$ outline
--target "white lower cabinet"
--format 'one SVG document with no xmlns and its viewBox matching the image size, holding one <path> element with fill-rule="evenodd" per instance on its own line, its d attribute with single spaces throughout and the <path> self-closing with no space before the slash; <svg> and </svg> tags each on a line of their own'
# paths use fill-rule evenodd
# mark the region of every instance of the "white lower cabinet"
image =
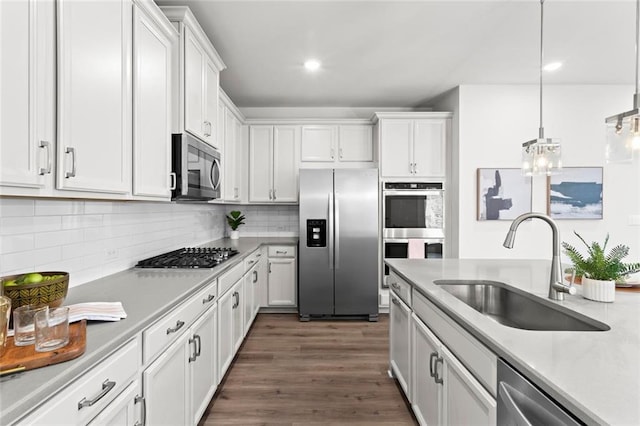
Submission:
<svg viewBox="0 0 640 426">
<path fill-rule="evenodd" d="M 141 396 L 141 386 L 139 380 L 135 380 L 111 403 L 95 418 L 88 424 L 91 426 L 108 425 L 131 426 L 144 425 L 144 415 L 140 407 L 144 410 L 144 400 Z"/>
<path fill-rule="evenodd" d="M 390 364 L 393 374 L 396 377 L 409 401 L 411 401 L 410 363 L 411 357 L 410 351 L 411 347 L 411 330 L 410 326 L 411 310 L 394 292 L 390 292 L 390 302 Z"/>
<path fill-rule="evenodd" d="M 293 307 L 297 306 L 297 273 L 296 250 L 295 246 L 269 246 L 268 251 L 268 265 L 267 272 L 268 276 L 267 295 L 267 307 Z"/>
<path fill-rule="evenodd" d="M 189 342 L 192 351 L 189 358 L 190 370 L 191 388 L 192 394 L 190 406 L 191 406 L 192 424 L 197 424 L 204 413 L 217 387 L 218 382 L 217 377 L 217 305 L 213 305 L 193 326 L 191 336 Z"/>
<path fill-rule="evenodd" d="M 220 297 L 218 305 L 219 312 L 218 321 L 218 376 L 220 381 L 223 378 L 233 359 L 237 350 L 241 344 L 244 334 L 244 328 L 243 324 L 244 314 L 244 297 L 242 297 L 243 283 L 243 279 L 240 279 L 224 294 Z"/>
</svg>

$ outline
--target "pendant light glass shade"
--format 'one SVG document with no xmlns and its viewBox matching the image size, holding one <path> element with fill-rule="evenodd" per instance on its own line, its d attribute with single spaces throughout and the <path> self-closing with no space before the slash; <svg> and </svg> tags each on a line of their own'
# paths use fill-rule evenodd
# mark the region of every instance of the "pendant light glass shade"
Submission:
<svg viewBox="0 0 640 426">
<path fill-rule="evenodd" d="M 540 122 L 538 138 L 526 142 L 522 144 L 522 173 L 527 176 L 538 175 L 551 175 L 560 173 L 562 169 L 561 150 L 560 140 L 553 138 L 545 138 L 543 124 L 543 44 L 544 0 L 540 0 L 541 9 L 540 28 L 540 86 L 539 90 L 540 94 Z"/>
</svg>

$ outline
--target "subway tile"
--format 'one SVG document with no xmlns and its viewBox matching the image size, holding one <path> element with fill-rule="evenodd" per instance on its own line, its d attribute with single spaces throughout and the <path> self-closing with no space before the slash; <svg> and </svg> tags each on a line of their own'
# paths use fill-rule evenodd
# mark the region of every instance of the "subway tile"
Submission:
<svg viewBox="0 0 640 426">
<path fill-rule="evenodd" d="M 34 216 L 34 209 L 35 201 L 31 199 L 15 198 L 2 198 L 0 201 L 0 216 L 4 218 L 5 217 L 17 217 Z"/>
<path fill-rule="evenodd" d="M 36 248 L 40 248 L 56 246 L 61 246 L 65 244 L 77 243 L 82 241 L 84 234 L 82 230 L 61 230 L 63 231 L 44 232 L 35 234 L 35 244 Z"/>
<path fill-rule="evenodd" d="M 0 256 L 0 263 L 2 270 L 16 270 L 21 269 L 26 271 L 33 270 L 35 265 L 59 261 L 61 258 L 61 247 L 51 247 L 47 248 L 26 251 L 24 252 L 12 253 Z"/>
<path fill-rule="evenodd" d="M 85 201 L 84 210 L 85 214 L 109 214 L 113 213 L 114 209 L 114 203 L 109 201 Z"/>
<path fill-rule="evenodd" d="M 36 217 L 32 216 L 30 217 L 9 217 L 0 219 L 0 235 L 5 235 L 22 234 L 42 232 L 57 230 L 61 228 L 61 220 L 60 216 L 44 216 Z"/>
<path fill-rule="evenodd" d="M 84 215 L 76 215 L 62 216 L 61 218 L 62 228 L 65 229 L 82 228 L 102 226 L 103 224 L 103 215 L 97 214 L 92 214 L 88 215 L 86 214 Z"/>
<path fill-rule="evenodd" d="M 84 201 L 55 200 L 35 200 L 35 215 L 38 216 L 71 215 L 79 215 L 84 213 Z"/>
<path fill-rule="evenodd" d="M 24 251 L 33 249 L 35 246 L 34 242 L 35 238 L 33 234 L 21 234 L 17 235 L 9 235 L 0 237 L 0 254 L 4 254 L 8 253 Z"/>
</svg>

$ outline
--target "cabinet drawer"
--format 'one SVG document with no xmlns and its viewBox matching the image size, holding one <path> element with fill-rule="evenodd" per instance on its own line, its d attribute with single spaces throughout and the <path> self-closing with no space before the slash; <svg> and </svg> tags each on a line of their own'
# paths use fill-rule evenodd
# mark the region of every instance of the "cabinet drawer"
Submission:
<svg viewBox="0 0 640 426">
<path fill-rule="evenodd" d="M 19 422 L 22 424 L 85 424 L 99 413 L 125 389 L 133 380 L 139 366 L 139 346 L 138 339 L 133 339 L 94 367 L 70 385 L 62 390 L 52 399 L 31 415 Z"/>
<path fill-rule="evenodd" d="M 241 262 L 233 267 L 218 278 L 218 285 L 219 297 L 221 297 L 240 279 L 241 279 L 244 274 L 245 269 L 244 262 Z"/>
<path fill-rule="evenodd" d="M 296 253 L 295 246 L 269 246 L 268 251 L 268 257 L 295 257 Z"/>
<path fill-rule="evenodd" d="M 474 337 L 455 322 L 419 292 L 414 291 L 413 298 L 413 311 L 444 344 L 472 373 L 478 380 L 495 398 L 497 394 L 496 390 L 497 370 L 497 357 L 487 348 Z"/>
<path fill-rule="evenodd" d="M 158 355 L 161 349 L 165 348 L 171 343 L 185 330 L 191 325 L 199 315 L 209 308 L 212 303 L 217 299 L 217 283 L 214 281 L 189 299 L 167 314 L 143 332 L 143 345 L 144 363 L 146 364 Z"/>
<path fill-rule="evenodd" d="M 256 250 L 244 260 L 244 271 L 246 272 L 248 271 L 256 265 L 262 256 L 262 252 L 261 249 L 257 249 L 259 250 Z"/>
<path fill-rule="evenodd" d="M 390 289 L 399 297 L 409 306 L 413 305 L 412 304 L 411 299 L 411 285 L 397 275 L 394 271 L 390 271 L 388 281 Z"/>
</svg>

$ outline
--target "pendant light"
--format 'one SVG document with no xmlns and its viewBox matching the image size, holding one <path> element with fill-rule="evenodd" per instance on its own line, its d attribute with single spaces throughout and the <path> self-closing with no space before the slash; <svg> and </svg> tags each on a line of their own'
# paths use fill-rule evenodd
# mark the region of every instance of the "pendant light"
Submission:
<svg viewBox="0 0 640 426">
<path fill-rule="evenodd" d="M 539 175 L 552 175 L 560 172 L 562 167 L 561 156 L 561 147 L 558 139 L 545 138 L 543 124 L 543 40 L 544 0 L 540 0 L 540 66 L 539 70 L 540 80 L 540 87 L 539 91 L 540 97 L 540 122 L 538 138 L 526 142 L 522 144 L 522 171 L 525 176 Z"/>
<path fill-rule="evenodd" d="M 636 0 L 636 36 L 635 47 L 636 57 L 635 80 L 635 92 L 633 100 L 633 109 L 610 117 L 606 118 L 606 133 L 607 137 L 606 152 L 606 156 L 607 162 L 613 163 L 618 162 L 629 162 L 633 160 L 633 150 L 640 150 L 640 106 L 639 73 L 639 54 L 638 50 L 640 35 L 640 0 Z"/>
</svg>

